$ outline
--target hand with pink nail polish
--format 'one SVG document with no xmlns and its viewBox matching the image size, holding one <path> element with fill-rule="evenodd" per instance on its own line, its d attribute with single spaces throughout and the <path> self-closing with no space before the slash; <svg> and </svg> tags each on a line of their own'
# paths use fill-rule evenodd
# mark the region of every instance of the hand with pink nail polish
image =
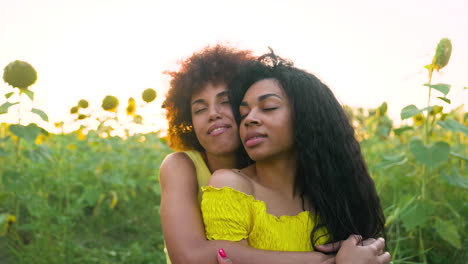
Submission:
<svg viewBox="0 0 468 264">
<path fill-rule="evenodd" d="M 232 264 L 232 262 L 229 258 L 228 259 L 226 254 L 225 252 L 221 247 L 218 251 L 217 257 L 218 263 L 219 264 Z"/>
</svg>

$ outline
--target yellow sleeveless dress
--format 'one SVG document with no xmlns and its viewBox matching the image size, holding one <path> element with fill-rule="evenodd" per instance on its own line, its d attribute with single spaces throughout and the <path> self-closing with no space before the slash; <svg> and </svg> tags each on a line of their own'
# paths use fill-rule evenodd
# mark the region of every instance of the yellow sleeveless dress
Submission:
<svg viewBox="0 0 468 264">
<path fill-rule="evenodd" d="M 198 186 L 199 186 L 198 199 L 199 203 L 201 202 L 202 194 L 201 187 L 206 186 L 208 183 L 211 176 L 211 173 L 206 164 L 200 152 L 194 150 L 190 150 L 188 151 L 184 151 L 184 152 L 192 161 L 196 169 L 197 178 Z M 164 250 L 166 257 L 167 264 L 171 264 L 171 262 L 166 248 L 165 246 Z"/>
<path fill-rule="evenodd" d="M 311 232 L 315 226 L 314 217 L 311 217 L 309 211 L 304 211 L 294 216 L 284 216 L 278 217 L 274 215 L 267 213 L 266 205 L 263 201 L 257 200 L 252 196 L 229 187 L 217 188 L 210 186 L 202 187 L 203 195 L 201 206 L 205 227 L 206 236 L 210 240 L 221 240 L 238 241 L 246 239 L 251 247 L 267 250 L 282 251 L 313 251 L 310 236 Z M 323 228 L 318 231 L 316 236 L 318 239 L 317 244 L 325 244 L 328 238 L 325 233 L 326 229 Z"/>
</svg>

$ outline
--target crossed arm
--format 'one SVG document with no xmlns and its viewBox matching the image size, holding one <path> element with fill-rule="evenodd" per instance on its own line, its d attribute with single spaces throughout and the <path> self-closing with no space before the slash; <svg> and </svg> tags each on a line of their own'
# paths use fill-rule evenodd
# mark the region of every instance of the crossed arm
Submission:
<svg viewBox="0 0 468 264">
<path fill-rule="evenodd" d="M 246 242 L 216 241 L 206 240 L 204 227 L 198 199 L 198 186 L 195 166 L 185 153 L 172 153 L 162 162 L 160 169 L 160 181 L 162 190 L 161 203 L 161 220 L 164 237 L 169 255 L 173 264 L 190 264 L 195 263 L 214 264 L 218 263 L 216 251 L 221 248 L 228 252 L 230 260 L 236 264 L 279 264 L 294 263 L 303 264 L 335 263 L 335 256 L 316 252 L 288 252 L 270 251 L 251 248 Z M 389 263 L 385 258 L 380 261 L 377 257 L 384 245 L 376 244 L 372 247 L 361 247 L 358 252 L 356 244 L 343 242 L 347 249 L 337 256 L 342 260 L 338 263 Z M 321 251 L 336 251 L 333 246 L 322 246 Z M 353 252 L 359 262 L 347 262 Z M 364 259 L 363 254 L 368 257 Z"/>
<path fill-rule="evenodd" d="M 281 252 L 261 250 L 252 248 L 245 242 L 217 241 L 210 241 L 206 239 L 204 227 L 199 205 L 197 198 L 198 194 L 198 186 L 195 168 L 192 161 L 187 157 L 185 153 L 173 153 L 166 158 L 161 165 L 160 172 L 160 181 L 162 190 L 161 203 L 161 216 L 162 228 L 167 249 L 170 257 L 173 264 L 184 264 L 197 263 L 214 264 L 218 263 L 216 253 L 220 247 L 230 253 L 230 258 L 234 263 L 241 264 L 247 264 L 251 263 L 256 264 L 311 263 L 320 263 L 334 257 L 317 252 Z"/>
</svg>

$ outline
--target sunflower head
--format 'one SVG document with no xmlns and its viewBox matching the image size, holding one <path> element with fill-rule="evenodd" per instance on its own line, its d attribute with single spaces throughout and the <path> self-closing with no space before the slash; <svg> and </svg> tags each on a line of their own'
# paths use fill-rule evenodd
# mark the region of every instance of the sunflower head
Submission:
<svg viewBox="0 0 468 264">
<path fill-rule="evenodd" d="M 87 100 L 82 99 L 78 102 L 78 106 L 81 108 L 88 108 L 89 104 Z"/>
<path fill-rule="evenodd" d="M 136 103 L 134 98 L 132 97 L 130 97 L 128 101 L 128 105 L 126 109 L 126 111 L 127 115 L 132 116 L 136 115 L 135 114 L 136 108 Z"/>
<path fill-rule="evenodd" d="M 102 108 L 106 111 L 116 112 L 115 111 L 119 105 L 119 101 L 118 100 L 115 96 L 109 95 L 103 99 L 102 106 Z"/>
<path fill-rule="evenodd" d="M 147 88 L 149 89 L 144 90 L 142 94 L 142 99 L 146 102 L 148 103 L 153 101 L 156 97 L 157 95 L 155 90 L 151 88 Z"/>
<path fill-rule="evenodd" d="M 76 114 L 78 111 L 79 107 L 77 106 L 75 106 L 71 108 L 70 111 L 71 114 Z"/>
<path fill-rule="evenodd" d="M 17 60 L 10 63 L 4 68 L 4 72 L 3 77 L 4 81 L 13 87 L 22 89 L 26 89 L 37 81 L 37 72 L 29 63 L 22 61 Z"/>
</svg>

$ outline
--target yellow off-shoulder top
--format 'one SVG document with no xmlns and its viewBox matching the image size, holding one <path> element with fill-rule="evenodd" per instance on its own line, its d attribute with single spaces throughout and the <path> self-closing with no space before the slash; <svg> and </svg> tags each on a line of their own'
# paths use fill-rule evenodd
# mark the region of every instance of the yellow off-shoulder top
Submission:
<svg viewBox="0 0 468 264">
<path fill-rule="evenodd" d="M 238 241 L 246 239 L 251 247 L 267 250 L 284 251 L 313 251 L 310 239 L 311 232 L 315 225 L 314 219 L 308 211 L 304 211 L 294 216 L 284 216 L 278 217 L 268 213 L 265 202 L 256 199 L 251 195 L 246 194 L 229 187 L 217 188 L 210 186 L 202 187 L 203 193 L 201 206 L 205 227 L 206 237 L 210 240 L 221 240 Z M 326 243 L 327 237 L 323 236 L 318 239 L 318 244 L 322 244 Z M 325 229 L 320 229 L 318 233 L 318 237 L 324 234 Z"/>
</svg>

